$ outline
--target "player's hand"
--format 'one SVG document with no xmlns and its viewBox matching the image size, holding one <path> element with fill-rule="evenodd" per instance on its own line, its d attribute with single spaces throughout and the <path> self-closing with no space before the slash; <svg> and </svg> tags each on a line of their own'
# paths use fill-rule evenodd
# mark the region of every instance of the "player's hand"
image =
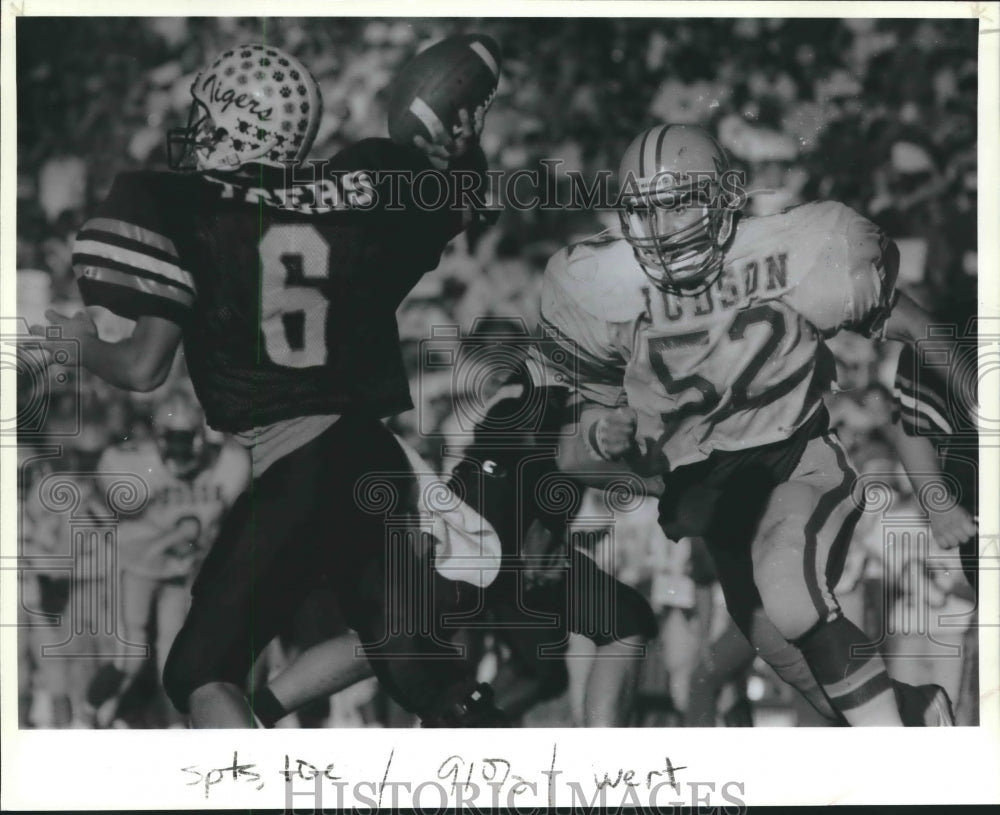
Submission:
<svg viewBox="0 0 1000 815">
<path fill-rule="evenodd" d="M 620 460 L 636 447 L 637 420 L 637 414 L 634 409 L 627 407 L 619 407 L 612 413 L 603 415 L 595 424 L 593 442 L 597 453 L 603 458 L 614 461 Z"/>
<path fill-rule="evenodd" d="M 35 336 L 45 337 L 48 327 L 61 327 L 61 339 L 73 339 L 98 338 L 98 332 L 95 322 L 86 311 L 81 311 L 70 317 L 61 314 L 51 309 L 45 311 L 45 316 L 50 325 L 34 325 L 30 327 L 30 333 Z"/>
<path fill-rule="evenodd" d="M 459 134 L 455 137 L 444 134 L 433 142 L 429 142 L 419 135 L 414 137 L 414 145 L 420 150 L 426 154 L 434 167 L 440 170 L 445 170 L 453 159 L 466 155 L 477 145 L 484 123 L 484 112 L 477 109 L 471 116 L 467 109 L 461 109 L 458 114 L 461 128 Z"/>
<path fill-rule="evenodd" d="M 172 526 L 166 528 L 159 540 L 148 549 L 147 553 L 150 558 L 159 558 L 165 555 L 176 558 L 186 558 L 193 555 L 201 538 L 202 528 L 199 519 L 192 515 L 184 515 L 175 520 Z"/>
<path fill-rule="evenodd" d="M 978 534 L 978 529 L 975 519 L 963 507 L 956 505 L 950 509 L 942 511 L 929 511 L 931 530 L 937 543 L 944 549 L 953 549 L 970 540 Z"/>
</svg>

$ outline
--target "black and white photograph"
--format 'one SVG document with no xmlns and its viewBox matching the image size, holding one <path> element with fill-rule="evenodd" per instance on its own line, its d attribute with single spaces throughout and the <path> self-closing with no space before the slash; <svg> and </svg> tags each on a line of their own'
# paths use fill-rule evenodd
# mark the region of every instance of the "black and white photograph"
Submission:
<svg viewBox="0 0 1000 815">
<path fill-rule="evenodd" d="M 265 2 L 219 17 L 61 7 L 4 9 L 1 361 L 4 807 L 258 807 L 303 811 L 360 806 L 444 808 L 626 805 L 743 807 L 755 803 L 1000 802 L 997 471 L 1000 316 L 996 266 L 997 92 L 999 4 L 820 3 L 519 3 L 515 9 L 443 3 L 421 18 L 413 5 L 304 7 Z M 78 799 L 50 772 L 63 761 L 66 779 L 114 773 Z M 953 789 L 914 790 L 922 773 L 955 777 Z"/>
</svg>

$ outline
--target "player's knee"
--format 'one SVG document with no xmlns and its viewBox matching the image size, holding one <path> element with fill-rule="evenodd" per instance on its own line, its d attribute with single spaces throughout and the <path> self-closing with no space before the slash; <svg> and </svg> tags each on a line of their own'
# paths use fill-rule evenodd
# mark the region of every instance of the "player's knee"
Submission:
<svg viewBox="0 0 1000 815">
<path fill-rule="evenodd" d="M 765 612 L 785 639 L 791 640 L 808 631 L 819 619 L 819 614 L 810 592 L 804 567 L 805 549 L 804 522 L 802 518 L 791 517 L 782 519 L 767 528 L 754 544 L 753 555 L 754 582 L 757 586 Z"/>
<path fill-rule="evenodd" d="M 820 618 L 808 595 L 797 587 L 791 587 L 786 590 L 776 586 L 770 591 L 761 593 L 765 610 L 783 637 L 791 641 L 801 636 L 819 622 Z"/>
</svg>

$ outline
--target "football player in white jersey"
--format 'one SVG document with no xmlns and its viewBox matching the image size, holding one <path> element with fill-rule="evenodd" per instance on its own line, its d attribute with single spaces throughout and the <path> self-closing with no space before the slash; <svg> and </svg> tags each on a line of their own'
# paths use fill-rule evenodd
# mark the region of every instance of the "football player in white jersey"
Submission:
<svg viewBox="0 0 1000 815">
<path fill-rule="evenodd" d="M 246 450 L 231 440 L 215 445 L 207 443 L 204 414 L 197 402 L 183 390 L 175 390 L 156 406 L 150 440 L 120 443 L 108 449 L 100 459 L 97 472 L 107 490 L 121 474 L 139 476 L 148 488 L 148 500 L 138 515 L 121 520 L 118 530 L 120 558 L 120 612 L 124 636 L 127 643 L 147 646 L 155 656 L 159 677 L 174 638 L 182 625 L 189 606 L 191 583 L 229 508 L 250 481 L 250 461 Z M 120 700 L 142 668 L 145 660 L 120 656 L 115 667 L 103 670 L 91 686 L 91 701 L 99 707 L 98 724 L 105 725 L 114 720 Z M 175 714 L 172 722 L 179 723 L 181 718 Z"/>
<path fill-rule="evenodd" d="M 899 254 L 894 244 L 872 223 L 839 202 L 807 203 L 768 217 L 740 218 L 741 191 L 722 148 L 700 127 L 662 124 L 643 133 L 628 147 L 621 164 L 620 235 L 606 233 L 561 250 L 549 261 L 543 284 L 541 322 L 562 353 L 547 358 L 552 376 L 571 387 L 581 408 L 575 434 L 567 435 L 559 453 L 562 469 L 588 474 L 626 464 L 641 475 L 665 474 L 659 517 L 668 538 L 705 537 L 733 618 L 755 644 L 776 634 L 799 650 L 836 713 L 854 725 L 952 724 L 949 699 L 934 685 L 906 691 L 909 702 L 901 705 L 880 655 L 852 656 L 869 639 L 844 616 L 833 593 L 861 507 L 852 494 L 856 475 L 829 424 L 822 398 L 836 373 L 824 339 L 842 330 L 915 342 L 925 327 L 919 308 L 895 290 Z M 916 706 L 922 713 L 914 717 L 902 709 Z"/>
</svg>

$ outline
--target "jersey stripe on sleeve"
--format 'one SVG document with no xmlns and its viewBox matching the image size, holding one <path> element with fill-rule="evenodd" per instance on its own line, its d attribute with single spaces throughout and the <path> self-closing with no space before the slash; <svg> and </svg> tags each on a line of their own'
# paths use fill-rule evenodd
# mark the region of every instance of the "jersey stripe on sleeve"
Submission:
<svg viewBox="0 0 1000 815">
<path fill-rule="evenodd" d="M 191 308 L 195 299 L 195 287 L 193 277 L 183 266 L 172 241 L 159 233 L 117 218 L 97 217 L 86 222 L 77 237 L 73 250 L 73 267 L 87 305 L 101 305 L 130 318 L 146 313 L 178 320 Z"/>
<path fill-rule="evenodd" d="M 949 418 L 951 414 L 948 404 L 947 385 L 937 371 L 925 367 L 918 373 L 917 368 L 919 364 L 917 350 L 907 344 L 900 354 L 893 390 L 895 409 L 904 432 L 910 436 L 941 434 L 952 435 L 956 432 Z"/>
</svg>

